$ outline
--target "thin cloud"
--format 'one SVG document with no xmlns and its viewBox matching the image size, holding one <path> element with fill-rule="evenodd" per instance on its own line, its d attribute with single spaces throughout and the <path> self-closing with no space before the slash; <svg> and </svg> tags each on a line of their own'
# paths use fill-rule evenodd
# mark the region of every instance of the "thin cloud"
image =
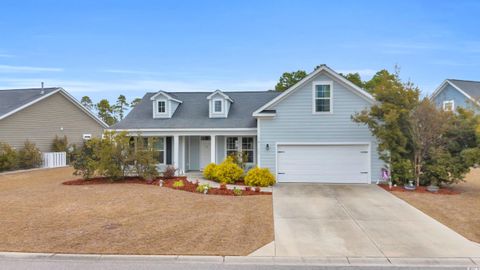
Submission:
<svg viewBox="0 0 480 270">
<path fill-rule="evenodd" d="M 217 89 L 221 89 L 225 91 L 264 91 L 270 89 L 275 85 L 276 81 L 230 81 L 208 80 L 185 81 L 167 80 L 120 80 L 112 81 L 64 80 L 56 78 L 0 78 L 0 89 L 11 88 L 19 88 L 36 87 L 43 81 L 47 87 L 56 86 L 65 88 L 68 91 L 74 93 L 121 93 L 132 92 L 138 95 L 142 95 L 147 92 L 154 92 L 160 90 L 182 92 L 195 92 L 212 91 Z"/>
<path fill-rule="evenodd" d="M 0 58 L 12 58 L 16 56 L 12 54 L 10 54 L 0 53 Z"/>
<path fill-rule="evenodd" d="M 99 71 L 107 73 L 123 74 L 142 75 L 161 75 L 161 73 L 155 72 L 145 71 L 137 70 L 133 70 L 115 69 L 105 69 Z"/>
<path fill-rule="evenodd" d="M 0 65 L 0 73 L 29 73 L 50 72 L 60 72 L 64 70 L 61 68 L 43 67 L 23 66 L 2 65 Z"/>
</svg>

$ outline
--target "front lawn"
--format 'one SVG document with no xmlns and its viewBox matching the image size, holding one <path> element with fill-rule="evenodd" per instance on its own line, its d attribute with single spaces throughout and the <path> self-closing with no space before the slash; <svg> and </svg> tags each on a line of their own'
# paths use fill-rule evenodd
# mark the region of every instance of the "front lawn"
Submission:
<svg viewBox="0 0 480 270">
<path fill-rule="evenodd" d="M 271 195 L 255 196 L 211 196 L 149 185 L 127 184 L 109 184 L 70 186 L 60 184 L 64 181 L 77 178 L 73 176 L 71 167 L 12 174 L 0 176 L 0 251 L 75 253 L 132 254 L 230 255 L 246 255 L 271 242 L 274 237 Z"/>
<path fill-rule="evenodd" d="M 466 177 L 466 182 L 453 186 L 453 191 L 457 191 L 461 194 L 451 195 L 441 195 L 425 193 L 401 192 L 391 192 L 395 195 L 406 201 L 417 208 L 471 240 L 480 243 L 480 169 L 473 169 Z"/>
</svg>

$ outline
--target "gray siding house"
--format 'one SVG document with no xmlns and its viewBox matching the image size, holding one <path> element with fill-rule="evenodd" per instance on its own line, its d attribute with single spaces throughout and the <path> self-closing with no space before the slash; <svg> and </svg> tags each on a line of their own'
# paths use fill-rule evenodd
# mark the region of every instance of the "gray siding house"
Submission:
<svg viewBox="0 0 480 270">
<path fill-rule="evenodd" d="M 100 136 L 108 126 L 87 109 L 83 107 L 80 103 L 62 88 L 36 88 L 32 89 L 24 89 L 0 90 L 0 142 L 7 143 L 18 149 L 23 147 L 25 139 L 35 143 L 42 153 L 51 151 L 52 143 L 56 135 L 62 137 L 67 136 L 69 143 L 79 144 L 83 143 L 84 139 L 95 136 Z"/>
<path fill-rule="evenodd" d="M 447 79 L 436 89 L 432 95 L 432 99 L 438 107 L 444 110 L 449 111 L 454 111 L 460 107 L 468 109 L 472 109 L 478 112 L 479 107 L 480 91 L 480 81 L 472 81 L 452 79 Z"/>
<path fill-rule="evenodd" d="M 160 167 L 171 164 L 183 171 L 194 171 L 201 170 L 210 162 L 219 163 L 228 155 L 241 152 L 246 154 L 249 167 L 256 166 L 269 168 L 280 182 L 364 183 L 375 182 L 380 179 L 382 169 L 385 165 L 379 158 L 376 150 L 377 142 L 366 126 L 355 123 L 350 119 L 353 114 L 368 108 L 374 101 L 372 96 L 326 66 L 322 65 L 304 79 L 282 93 L 272 91 L 254 92 L 223 92 L 219 90 L 212 92 L 165 92 L 147 93 L 139 104 L 129 113 L 125 119 L 110 128 L 117 131 L 126 131 L 132 136 L 157 137 L 159 142 L 156 146 L 159 156 Z"/>
</svg>

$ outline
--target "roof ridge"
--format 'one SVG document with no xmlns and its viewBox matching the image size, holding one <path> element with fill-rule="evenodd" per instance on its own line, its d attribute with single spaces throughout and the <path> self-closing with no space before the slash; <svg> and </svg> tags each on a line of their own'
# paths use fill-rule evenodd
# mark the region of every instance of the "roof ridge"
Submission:
<svg viewBox="0 0 480 270">
<path fill-rule="evenodd" d="M 224 93 L 268 93 L 266 92 L 281 93 L 273 90 L 250 90 L 252 91 L 247 90 L 244 90 L 240 91 L 221 91 Z M 181 93 L 186 93 L 191 94 L 189 93 L 209 94 L 215 92 L 215 91 L 210 92 L 204 91 L 164 91 L 166 93 L 170 93 L 174 94 Z M 146 92 L 152 94 L 159 93 L 157 92 Z"/>
<path fill-rule="evenodd" d="M 448 79 L 446 80 L 453 81 L 460 81 L 469 82 L 480 83 L 480 81 L 469 80 L 457 79 Z"/>
<path fill-rule="evenodd" d="M 55 89 L 59 89 L 62 87 L 45 87 L 43 88 L 20 88 L 14 89 L 16 88 L 12 89 L 0 89 L 0 91 L 18 91 L 35 90 L 46 90 Z"/>
</svg>

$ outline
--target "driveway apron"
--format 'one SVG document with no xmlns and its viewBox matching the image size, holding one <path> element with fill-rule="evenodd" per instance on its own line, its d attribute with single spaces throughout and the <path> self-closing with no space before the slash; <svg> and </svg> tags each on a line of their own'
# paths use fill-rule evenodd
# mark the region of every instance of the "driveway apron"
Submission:
<svg viewBox="0 0 480 270">
<path fill-rule="evenodd" d="M 342 185 L 282 183 L 275 186 L 273 190 L 274 221 L 275 231 L 275 256 L 366 257 L 480 257 L 480 245 L 467 239 L 405 202 L 375 185 Z"/>
</svg>

